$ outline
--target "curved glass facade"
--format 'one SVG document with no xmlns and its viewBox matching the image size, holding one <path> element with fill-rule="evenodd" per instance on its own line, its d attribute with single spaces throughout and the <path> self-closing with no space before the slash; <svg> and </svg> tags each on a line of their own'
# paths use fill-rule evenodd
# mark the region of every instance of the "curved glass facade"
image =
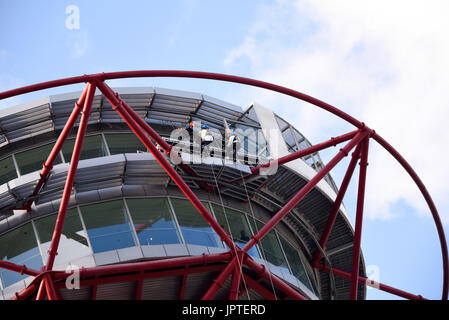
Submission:
<svg viewBox="0 0 449 320">
<path fill-rule="evenodd" d="M 68 210 L 63 229 L 55 265 L 60 265 L 91 254 L 141 245 L 153 245 L 182 243 L 221 248 L 226 247 L 215 232 L 187 199 L 174 197 L 119 198 L 118 199 L 73 207 Z M 5 234 L 0 237 L 0 259 L 13 262 L 20 265 L 24 264 L 31 268 L 38 269 L 46 262 L 48 249 L 50 245 L 57 214 L 55 213 L 44 217 L 35 219 Z M 312 291 L 314 290 L 298 251 L 276 230 L 272 230 L 249 252 L 251 256 L 264 259 L 286 272 L 295 276 Z M 202 202 L 215 217 L 220 225 L 229 233 L 237 245 L 242 247 L 258 229 L 264 226 L 262 222 L 240 211 L 207 201 Z M 6 270 L 0 270 L 1 286 L 6 287 L 26 277 Z"/>
</svg>

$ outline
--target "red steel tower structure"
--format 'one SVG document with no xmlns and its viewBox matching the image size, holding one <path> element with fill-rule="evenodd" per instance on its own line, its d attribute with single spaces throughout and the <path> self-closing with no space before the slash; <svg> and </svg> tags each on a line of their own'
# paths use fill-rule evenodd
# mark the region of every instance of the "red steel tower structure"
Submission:
<svg viewBox="0 0 449 320">
<path fill-rule="evenodd" d="M 370 142 L 374 140 L 390 153 L 409 174 L 420 190 L 434 219 L 441 245 L 443 264 L 443 278 L 442 299 L 447 299 L 449 266 L 446 240 L 437 209 L 428 191 L 414 170 L 400 154 L 374 130 L 346 113 L 322 101 L 291 89 L 265 82 L 231 75 L 190 71 L 148 70 L 92 74 L 40 83 L 0 93 L 2 99 L 40 90 L 86 82 L 86 87 L 64 118 L 58 116 L 56 106 L 48 108 L 53 122 L 52 132 L 58 131 L 53 145 L 47 150 L 46 159 L 39 174 L 29 175 L 26 182 L 6 183 L 0 187 L 0 211 L 8 226 L 0 230 L 5 236 L 12 233 L 13 227 L 29 220 L 45 197 L 58 200 L 47 201 L 57 213 L 51 223 L 52 229 L 45 232 L 43 221 L 30 223 L 30 228 L 43 243 L 47 235 L 46 245 L 39 245 L 40 257 L 46 261 L 39 269 L 5 260 L 0 260 L 0 269 L 28 276 L 22 288 L 6 297 L 5 289 L 16 280 L 3 281 L 5 299 L 102 299 L 106 289 L 117 297 L 140 299 L 144 298 L 211 299 L 289 299 L 336 298 L 363 299 L 367 285 L 409 299 L 424 299 L 418 294 L 412 294 L 366 278 L 360 248 L 364 207 L 365 184 Z M 144 92 L 118 94 L 107 85 L 106 80 L 135 77 L 174 77 L 206 79 L 237 83 L 267 89 L 299 99 L 328 111 L 353 125 L 354 130 L 318 144 L 299 147 L 281 155 L 271 151 L 268 162 L 228 166 L 211 163 L 209 172 L 200 164 L 186 161 L 182 154 L 174 152 L 173 144 L 162 136 L 161 121 L 148 121 L 136 101 Z M 97 180 L 95 173 L 114 170 L 112 165 L 120 162 L 119 156 L 113 156 L 108 163 L 83 164 L 83 144 L 89 136 L 89 126 L 103 117 L 115 118 L 109 126 L 128 126 L 145 149 L 145 165 L 142 170 L 152 170 L 165 177 L 165 186 L 187 201 L 202 221 L 183 225 L 186 205 L 177 200 L 157 200 L 176 214 L 164 220 L 179 228 L 177 233 L 166 225 L 166 234 L 173 231 L 187 250 L 187 254 L 168 253 L 176 247 L 167 245 L 160 256 L 154 255 L 156 233 L 144 233 L 148 225 L 140 223 L 139 213 L 145 205 L 132 200 L 123 200 L 120 205 L 133 225 L 129 233 L 140 246 L 124 245 L 125 237 L 117 238 L 95 234 L 95 219 L 90 219 L 91 212 L 100 210 L 84 207 L 74 209 L 74 189 L 81 193 L 83 183 L 99 185 L 108 183 Z M 232 118 L 232 108 L 224 111 L 202 96 L 186 115 L 178 109 L 188 105 L 188 98 L 177 99 L 177 109 L 170 114 L 173 121 L 185 124 L 193 115 L 207 123 L 206 116 L 199 111 L 210 107 L 215 117 L 211 124 L 218 123 L 228 116 L 232 119 L 227 124 L 244 125 L 243 117 L 251 123 L 255 112 L 261 124 L 265 113 L 286 130 L 293 130 L 285 121 L 265 112 L 263 108 L 254 106 Z M 79 214 L 83 231 L 87 230 L 86 245 L 93 248 L 95 264 L 82 264 L 82 269 L 69 271 L 55 268 L 59 256 L 70 253 L 69 247 L 60 247 L 61 240 L 66 241 L 66 221 Z M 270 202 L 272 206 L 264 221 L 249 221 L 248 236 L 237 237 L 229 222 L 231 209 L 227 214 L 224 203 L 230 194 L 238 199 L 238 190 L 246 190 L 241 200 L 254 218 L 257 203 Z M 286 166 L 338 144 L 342 146 L 328 164 L 313 162 L 314 175 L 300 181 L 287 179 L 293 169 Z M 325 179 L 327 189 L 334 184 L 328 173 L 347 155 L 350 161 L 341 186 L 333 189 L 336 195 L 317 210 L 312 199 Z M 0 118 L 1 147 L 13 142 L 17 128 L 39 126 L 42 122 L 34 121 L 30 109 L 26 109 L 28 120 L 6 115 Z M 359 162 L 357 206 L 354 230 L 349 230 L 342 213 L 344 196 Z M 121 197 L 126 197 L 126 185 L 145 185 L 152 176 L 143 182 L 124 183 L 133 177 L 133 162 L 143 164 L 134 156 L 126 156 L 126 173 L 120 174 Z M 103 254 L 111 239 L 118 239 L 124 251 L 116 250 L 118 259 L 107 260 L 112 256 Z M 194 244 L 207 233 L 207 237 L 217 237 L 220 250 L 212 245 L 204 250 Z M 294 223 L 299 223 L 298 234 L 305 234 L 304 246 L 288 244 L 288 234 L 295 234 Z M 269 257 L 269 250 L 262 254 L 270 236 L 280 248 L 281 258 Z M 294 214 L 295 209 L 306 213 L 309 209 L 322 220 L 318 224 Z M 297 256 L 291 252 L 304 250 L 309 252 L 302 257 L 310 267 L 297 268 Z M 67 290 L 67 281 L 76 274 L 79 278 L 80 290 Z M 270 179 L 263 171 L 274 166 L 278 167 L 283 177 Z M 223 206 L 204 201 L 206 194 L 217 194 Z M 285 261 L 284 271 L 273 271 L 268 264 L 281 260 Z M 151 109 L 153 120 L 157 118 L 165 103 L 159 102 L 158 108 Z M 18 154 L 10 160 L 21 170 L 20 158 Z M 279 199 L 272 190 L 277 188 L 285 194 Z M 179 161 L 175 166 L 169 159 L 174 153 Z M 99 199 L 107 198 L 106 192 L 95 192 Z M 0 246 L 3 259 L 10 248 Z M 72 129 L 78 125 L 76 135 L 69 141 Z M 170 294 L 163 295 L 164 280 Z M 111 142 L 106 148 L 109 155 L 113 154 Z M 55 130 L 56 119 L 65 121 Z M 148 102 L 153 103 L 157 93 L 153 93 Z M 158 93 L 170 101 L 169 93 Z M 16 212 L 21 212 L 19 221 L 15 223 Z M 285 232 L 283 223 L 292 229 Z M 328 247 L 331 241 L 336 242 L 332 249 Z M 96 103 L 102 105 L 94 110 Z M 309 283 L 304 287 L 300 281 Z"/>
</svg>

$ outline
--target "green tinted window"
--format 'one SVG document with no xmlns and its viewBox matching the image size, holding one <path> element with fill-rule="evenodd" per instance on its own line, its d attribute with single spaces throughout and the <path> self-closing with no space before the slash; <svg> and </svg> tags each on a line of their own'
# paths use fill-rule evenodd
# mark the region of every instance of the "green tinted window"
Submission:
<svg viewBox="0 0 449 320">
<path fill-rule="evenodd" d="M 289 244 L 286 240 L 279 236 L 281 244 L 283 248 L 289 264 L 293 275 L 297 278 L 312 291 L 314 291 L 311 285 L 303 264 L 296 249 Z"/>
<path fill-rule="evenodd" d="M 213 204 L 213 209 L 218 223 L 231 235 L 234 242 L 242 248 L 248 242 L 252 235 L 248 224 L 246 218 L 244 214 L 234 210 L 217 205 Z M 249 254 L 253 256 L 259 257 L 259 255 L 256 248 L 254 247 L 250 249 Z"/>
<path fill-rule="evenodd" d="M 259 247 L 262 251 L 262 258 L 275 265 L 281 268 L 290 273 L 289 269 L 278 240 L 274 230 L 270 230 L 259 242 Z M 260 221 L 256 220 L 257 228 L 254 224 L 254 219 L 250 218 L 249 220 L 253 229 L 255 233 L 263 227 L 263 225 Z"/>
<path fill-rule="evenodd" d="M 17 175 L 15 167 L 13 162 L 12 157 L 8 157 L 0 161 L 0 185 L 5 183 L 15 178 L 17 178 Z"/>
<path fill-rule="evenodd" d="M 134 133 L 119 133 L 115 134 L 104 134 L 111 154 L 131 153 L 142 152 L 146 152 L 147 150 L 143 143 L 140 141 Z"/>
<path fill-rule="evenodd" d="M 77 209 L 75 208 L 67 210 L 59 245 L 58 254 L 56 257 L 55 264 L 56 265 L 85 256 L 91 253 L 91 251 L 88 245 L 87 237 L 81 223 Z M 35 224 L 42 249 L 45 262 L 47 259 L 47 252 L 49 249 L 56 222 L 57 214 L 55 214 L 44 218 L 36 220 Z"/>
<path fill-rule="evenodd" d="M 107 156 L 106 146 L 104 144 L 103 139 L 101 135 L 95 135 L 93 136 L 86 136 L 84 139 L 82 149 L 80 156 L 80 160 L 93 158 Z M 64 144 L 62 150 L 64 158 L 66 162 L 70 162 L 71 160 L 73 150 L 75 142 L 75 139 L 68 139 Z"/>
<path fill-rule="evenodd" d="M 43 146 L 26 151 L 15 154 L 15 156 L 19 169 L 21 175 L 23 175 L 34 171 L 41 170 L 43 166 L 43 164 L 47 159 L 53 147 L 53 144 L 49 144 Z M 59 153 L 54 162 L 55 165 L 61 163 L 61 158 Z"/>
<path fill-rule="evenodd" d="M 178 233 L 169 207 L 168 198 L 148 198 L 146 199 L 126 199 L 127 204 L 141 245 L 165 244 L 180 243 Z"/>
<path fill-rule="evenodd" d="M 31 223 L 29 223 L 11 231 L 0 237 L 0 259 L 20 265 L 25 265 L 30 268 L 38 270 L 43 265 L 41 256 L 38 248 L 36 238 Z M 18 273 L 3 269 L 0 269 L 0 277 L 4 287 L 8 286 L 27 277 L 27 275 L 21 275 Z"/>
<path fill-rule="evenodd" d="M 171 199 L 175 213 L 179 223 L 185 242 L 187 243 L 206 246 L 217 247 L 222 247 L 221 240 L 205 219 L 188 200 L 178 199 Z M 204 204 L 209 211 L 210 211 L 209 207 L 206 202 Z"/>
</svg>

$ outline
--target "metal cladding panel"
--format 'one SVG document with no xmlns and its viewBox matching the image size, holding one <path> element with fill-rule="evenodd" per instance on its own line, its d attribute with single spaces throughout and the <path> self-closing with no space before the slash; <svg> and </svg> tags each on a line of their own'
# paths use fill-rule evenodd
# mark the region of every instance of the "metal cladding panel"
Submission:
<svg viewBox="0 0 449 320">
<path fill-rule="evenodd" d="M 131 300 L 135 298 L 136 281 L 129 281 L 125 282 L 111 283 L 98 285 L 96 299 L 99 300 Z"/>
<path fill-rule="evenodd" d="M 151 120 L 158 120 L 170 122 L 175 122 L 184 123 L 188 122 L 190 118 L 190 114 L 183 114 L 171 112 L 154 110 L 152 110 L 152 109 L 148 111 L 148 118 Z"/>
<path fill-rule="evenodd" d="M 5 135 L 4 134 L 0 134 L 0 147 L 3 146 L 3 145 L 8 143 L 8 141 Z M 0 133 L 2 130 L 0 126 L 0 128 Z"/>
<path fill-rule="evenodd" d="M 41 134 L 53 130 L 53 123 L 51 117 L 50 107 L 49 102 L 41 105 L 27 109 L 23 111 L 0 118 L 0 126 L 6 135 L 9 141 L 12 142 Z"/>
<path fill-rule="evenodd" d="M 174 300 L 178 298 L 179 292 L 182 276 L 173 276 L 171 277 L 163 277 L 159 278 L 145 279 L 143 282 L 141 300 Z"/>
<path fill-rule="evenodd" d="M 187 277 L 184 298 L 187 300 L 197 300 L 201 298 L 212 283 L 215 278 L 219 275 L 219 272 L 211 272 L 207 273 L 202 273 L 192 274 Z"/>
<path fill-rule="evenodd" d="M 92 288 L 91 286 L 82 286 L 78 289 L 74 289 L 72 290 L 65 288 L 60 288 L 59 292 L 63 300 L 90 300 L 91 296 Z"/>
<path fill-rule="evenodd" d="M 230 288 L 231 286 L 232 276 L 233 275 L 229 276 L 223 284 L 222 286 L 217 292 L 214 298 L 214 300 L 227 300 L 229 295 Z"/>
<path fill-rule="evenodd" d="M 62 129 L 66 123 L 75 106 L 76 101 L 77 102 L 78 98 L 75 98 L 75 99 L 59 101 L 60 102 L 52 102 L 52 109 L 54 117 L 54 123 L 55 129 Z M 79 118 L 77 121 L 77 126 L 79 122 Z"/>
<path fill-rule="evenodd" d="M 219 122 L 223 123 L 223 118 L 236 121 L 241 116 L 241 112 L 235 110 L 240 107 L 229 105 L 228 103 L 222 102 L 218 104 L 211 102 L 205 99 L 200 105 L 196 113 L 198 115 L 205 118 L 212 118 Z"/>
<path fill-rule="evenodd" d="M 54 96 L 50 96 L 51 105 L 52 111 L 54 118 L 53 120 L 55 129 L 62 129 L 65 125 L 69 117 L 73 110 L 78 99 L 82 92 L 75 92 L 72 93 Z M 102 96 L 99 92 L 99 90 L 96 90 L 89 119 L 89 124 L 98 123 L 100 119 L 101 114 L 102 100 Z M 81 117 L 80 115 L 75 123 L 73 127 L 78 127 Z"/>
<path fill-rule="evenodd" d="M 331 256 L 332 267 L 345 271 L 350 273 L 352 268 L 351 260 L 353 251 L 352 247 Z M 350 291 L 351 281 L 341 277 L 335 276 L 335 285 L 337 294 L 336 299 L 341 300 L 346 300 L 350 298 Z M 358 285 L 358 299 L 364 299 L 366 288 L 362 285 Z M 330 294 L 328 286 L 322 286 L 322 298 L 330 298 Z M 329 274 L 326 272 L 320 272 L 320 280 L 324 283 L 329 282 Z M 359 275 L 364 276 L 365 264 L 362 257 L 361 261 Z"/>
</svg>

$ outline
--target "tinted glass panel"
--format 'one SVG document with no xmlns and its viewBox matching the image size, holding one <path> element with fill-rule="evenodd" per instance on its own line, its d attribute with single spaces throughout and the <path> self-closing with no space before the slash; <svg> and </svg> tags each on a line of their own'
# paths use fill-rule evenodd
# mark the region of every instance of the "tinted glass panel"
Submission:
<svg viewBox="0 0 449 320">
<path fill-rule="evenodd" d="M 81 223 L 77 209 L 75 208 L 67 210 L 59 245 L 58 254 L 55 260 L 55 265 L 61 264 L 91 254 L 91 251 L 88 245 L 87 237 Z M 45 262 L 48 256 L 47 251 L 49 250 L 57 216 L 56 214 L 35 221 L 35 224 L 40 242 Z"/>
<path fill-rule="evenodd" d="M 141 245 L 166 244 L 180 243 L 178 234 L 169 206 L 167 198 L 152 198 L 150 199 L 127 199 L 126 201 Z"/>
<path fill-rule="evenodd" d="M 107 152 L 101 135 L 97 135 L 93 136 L 86 136 L 83 142 L 82 151 L 81 150 L 80 160 L 86 159 L 106 156 Z M 67 163 L 71 161 L 72 152 L 74 147 L 75 141 L 74 139 L 68 139 L 64 144 L 62 150 L 64 158 Z"/>
<path fill-rule="evenodd" d="M 132 133 L 120 133 L 116 134 L 104 134 L 111 154 L 131 153 L 142 152 L 147 152 L 146 148 L 140 140 Z"/>
<path fill-rule="evenodd" d="M 296 249 L 293 247 L 284 239 L 280 236 L 280 241 L 284 250 L 286 256 L 291 269 L 294 276 L 297 278 L 312 291 L 314 290 L 311 285 L 303 264 Z"/>
<path fill-rule="evenodd" d="M 252 235 L 248 224 L 246 218 L 244 214 L 222 206 L 217 205 L 213 204 L 213 209 L 217 219 L 217 221 L 231 236 L 234 242 L 242 248 L 249 240 Z M 256 257 L 260 257 L 256 248 L 254 247 L 250 249 L 249 254 Z"/>
<path fill-rule="evenodd" d="M 171 199 L 175 213 L 181 229 L 185 242 L 191 244 L 215 247 L 223 247 L 220 239 L 213 229 L 209 225 L 192 204 L 188 200 L 178 199 Z M 207 204 L 204 205 L 209 209 Z"/>
<path fill-rule="evenodd" d="M 30 268 L 39 270 L 43 264 L 42 259 L 37 244 L 34 232 L 30 223 L 9 232 L 1 237 L 0 238 L 0 259 L 20 265 L 25 265 Z M 18 273 L 10 271 L 4 269 L 0 269 L 0 275 L 4 288 L 27 277 L 27 275 L 21 275 Z"/>
<path fill-rule="evenodd" d="M 15 154 L 15 156 L 19 169 L 20 173 L 23 175 L 34 171 L 41 170 L 43 166 L 43 164 L 47 159 L 52 149 L 53 144 L 46 145 L 26 151 Z M 54 164 L 58 164 L 62 162 L 59 153 L 55 160 Z"/>
<path fill-rule="evenodd" d="M 17 177 L 16 169 L 15 169 L 12 157 L 9 157 L 2 160 L 0 160 L 0 185 L 5 183 Z"/>
<path fill-rule="evenodd" d="M 262 252 L 262 258 L 271 263 L 277 266 L 287 272 L 290 273 L 289 269 L 278 240 L 274 230 L 270 230 L 259 242 L 259 247 Z M 250 218 L 249 220 L 254 232 L 261 229 L 263 226 L 262 222 L 256 220 L 257 226 L 257 230 L 254 224 L 254 220 Z"/>
<path fill-rule="evenodd" d="M 80 207 L 90 241 L 94 253 L 134 246 L 135 243 L 131 227 L 123 201 L 124 200 L 117 200 L 115 201 L 107 202 Z"/>
</svg>

